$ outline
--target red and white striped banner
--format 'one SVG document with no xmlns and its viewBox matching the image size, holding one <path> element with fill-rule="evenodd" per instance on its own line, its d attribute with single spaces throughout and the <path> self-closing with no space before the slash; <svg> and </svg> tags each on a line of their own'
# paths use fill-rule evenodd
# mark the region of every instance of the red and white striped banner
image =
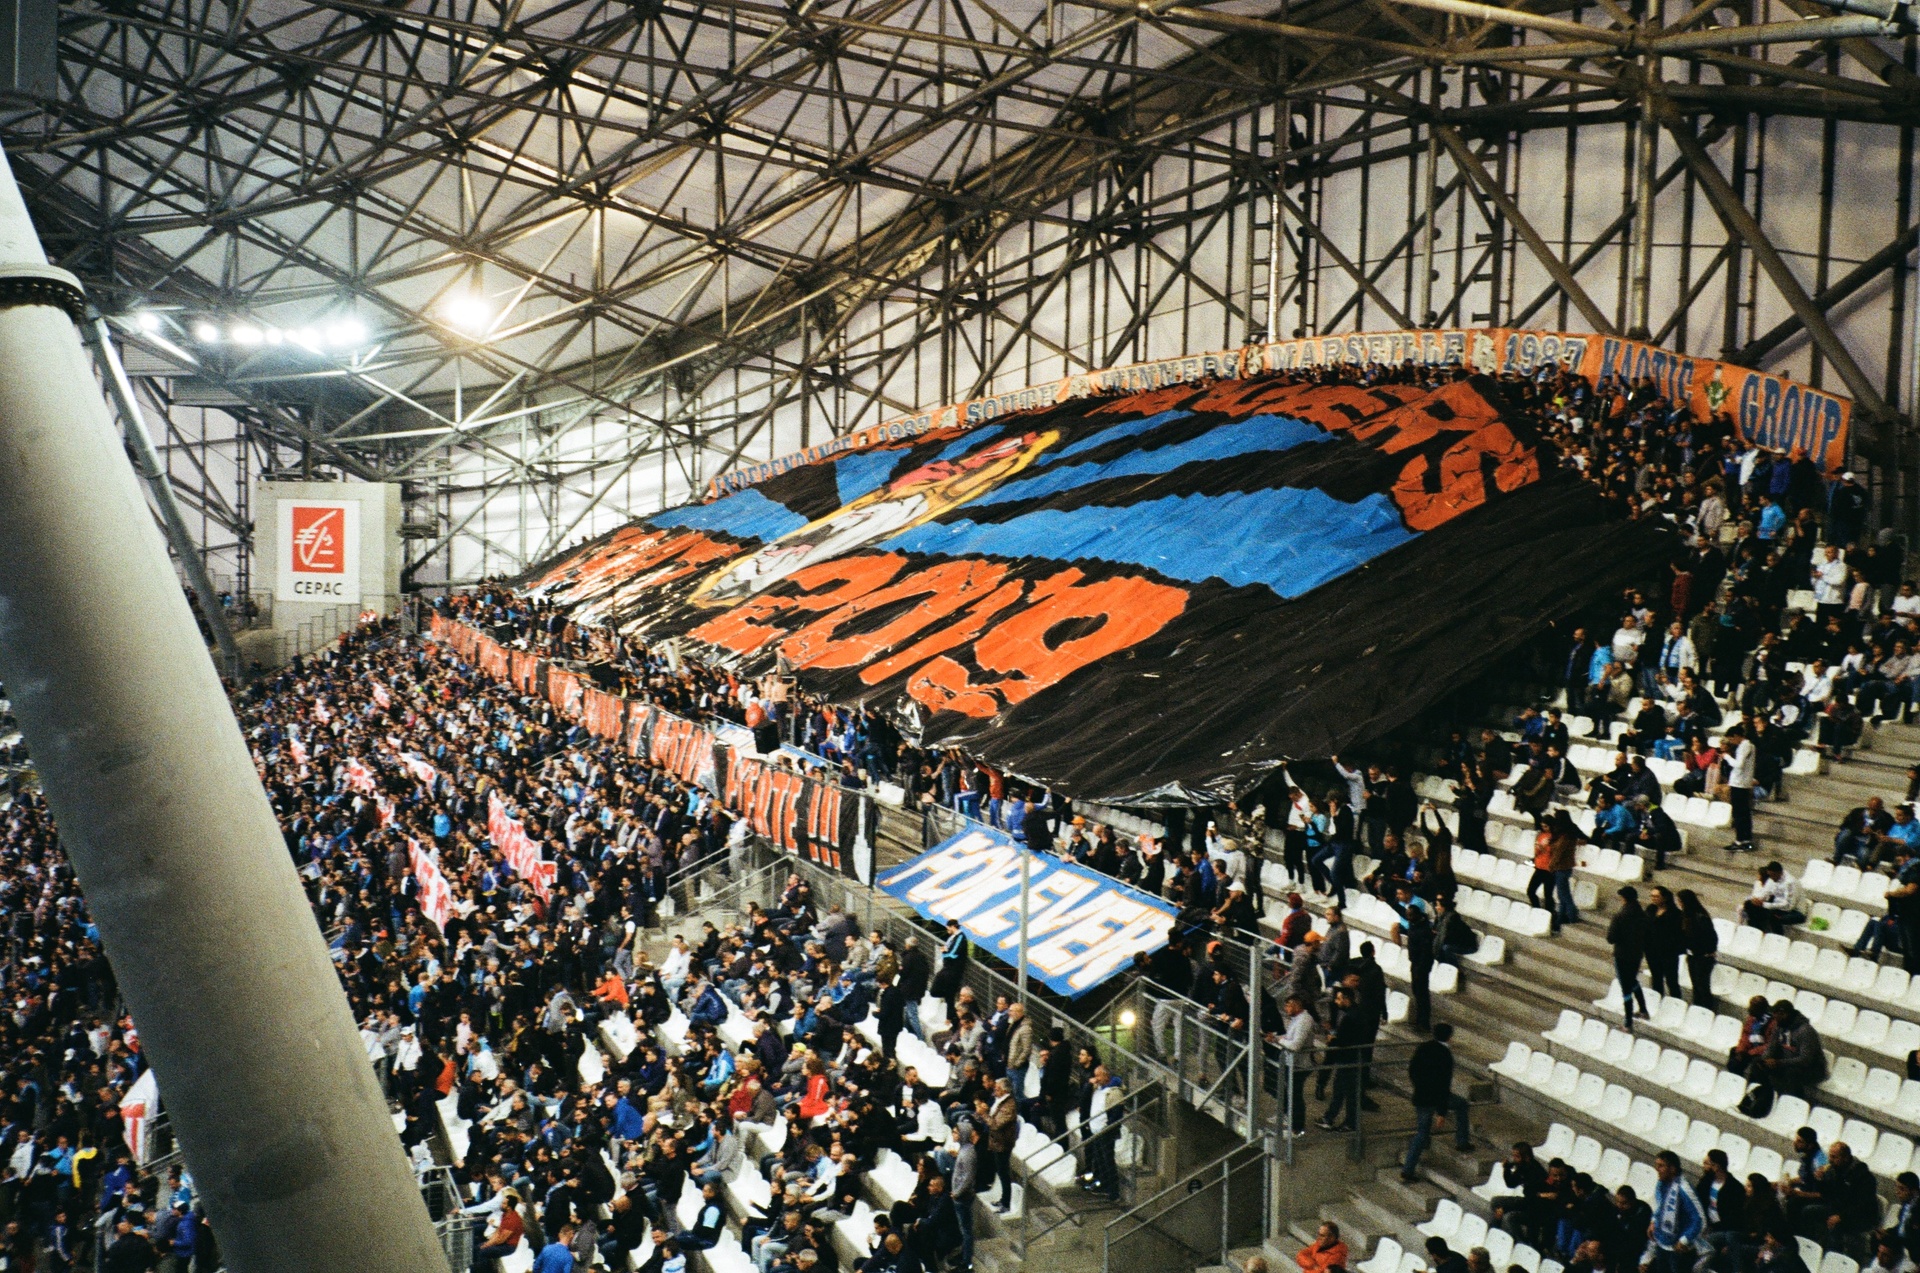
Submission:
<svg viewBox="0 0 1920 1273">
<path fill-rule="evenodd" d="M 504 801 L 496 791 L 489 794 L 489 838 L 517 875 L 526 880 L 543 901 L 550 900 L 550 884 L 556 873 L 555 864 L 540 857 L 539 849 L 525 832 L 523 825 L 509 814 Z"/>
<path fill-rule="evenodd" d="M 421 910 L 443 933 L 452 912 L 452 897 L 451 890 L 434 854 L 414 839 L 409 838 L 410 866 L 419 888 L 418 901 Z"/>
</svg>

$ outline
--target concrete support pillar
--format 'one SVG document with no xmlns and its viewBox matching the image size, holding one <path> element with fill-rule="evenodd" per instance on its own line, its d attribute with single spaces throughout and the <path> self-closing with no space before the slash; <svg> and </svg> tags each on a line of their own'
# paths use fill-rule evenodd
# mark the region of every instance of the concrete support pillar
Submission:
<svg viewBox="0 0 1920 1273">
<path fill-rule="evenodd" d="M 273 815 L 100 393 L 70 310 L 77 289 L 47 264 L 10 172 L 0 157 L 0 668 L 63 840 L 159 1083 L 186 1161 L 234 1273 L 444 1270 L 447 1266 Z"/>
</svg>

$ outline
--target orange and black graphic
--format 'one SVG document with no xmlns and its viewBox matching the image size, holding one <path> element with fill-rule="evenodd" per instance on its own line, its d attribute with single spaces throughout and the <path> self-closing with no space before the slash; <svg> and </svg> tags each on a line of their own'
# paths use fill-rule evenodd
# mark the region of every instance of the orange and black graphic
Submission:
<svg viewBox="0 0 1920 1273">
<path fill-rule="evenodd" d="M 793 469 L 718 500 L 660 512 L 533 572 L 522 585 L 588 619 L 612 619 L 636 639 L 682 638 L 687 649 L 750 674 L 787 666 L 808 690 L 886 710 L 922 744 L 953 743 L 1073 794 L 1110 798 L 1237 789 L 1283 758 L 1324 755 L 1388 731 L 1547 621 L 1643 579 L 1668 550 L 1656 527 L 1610 523 L 1601 503 L 1508 406 L 1509 385 L 1465 373 L 1436 387 L 1309 383 L 1275 376 L 1178 385 L 1123 397 L 1071 399 L 961 431 L 946 429 Z M 768 774 L 753 794 L 788 839 L 786 780 Z"/>
</svg>

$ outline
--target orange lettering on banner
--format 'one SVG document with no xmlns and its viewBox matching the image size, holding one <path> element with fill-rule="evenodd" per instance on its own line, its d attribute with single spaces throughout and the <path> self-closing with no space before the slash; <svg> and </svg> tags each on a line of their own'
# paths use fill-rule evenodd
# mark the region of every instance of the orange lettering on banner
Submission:
<svg viewBox="0 0 1920 1273">
<path fill-rule="evenodd" d="M 1410 461 L 1397 478 L 1392 493 L 1410 529 L 1424 532 L 1487 502 L 1491 494 L 1509 492 L 1540 478 L 1538 457 L 1531 448 L 1516 440 L 1505 425 L 1495 422 L 1478 429 L 1434 459 L 1425 456 Z"/>
<path fill-rule="evenodd" d="M 667 768 L 685 781 L 696 782 L 711 768 L 713 761 L 713 737 L 707 730 L 685 719 L 662 713 L 657 718 L 653 733 L 651 759 Z"/>
<path fill-rule="evenodd" d="M 625 745 L 630 752 L 636 755 L 642 755 L 642 745 L 649 715 L 648 709 L 640 706 L 630 718 L 626 733 Z"/>
<path fill-rule="evenodd" d="M 569 670 L 549 665 L 547 691 L 549 701 L 562 715 L 572 718 L 578 714 L 582 696 L 582 686 L 577 674 Z"/>
<path fill-rule="evenodd" d="M 807 834 L 809 845 L 815 860 L 837 871 L 842 870 L 838 848 L 842 800 L 840 788 L 816 783 L 808 809 Z"/>
<path fill-rule="evenodd" d="M 1146 416 L 1183 407 L 1194 396 L 1196 387 L 1192 384 L 1179 384 L 1160 389 L 1125 396 L 1089 409 L 1085 413 L 1088 418 L 1117 413 Z"/>
<path fill-rule="evenodd" d="M 774 595 L 761 594 L 693 630 L 689 637 L 742 654 L 750 654 L 785 633 L 767 621 L 788 612 L 815 613 L 831 610 L 865 595 L 892 580 L 906 563 L 906 557 L 894 554 L 849 556 L 797 570 Z M 798 591 L 789 591 L 784 585 L 789 584 Z"/>
<path fill-rule="evenodd" d="M 508 674 L 509 662 L 509 651 L 491 638 L 483 636 L 478 641 L 476 662 L 482 670 L 497 679 L 505 680 Z"/>
<path fill-rule="evenodd" d="M 962 615 L 958 621 L 930 635 L 907 648 L 863 669 L 860 675 L 864 684 L 876 684 L 909 671 L 926 660 L 974 640 L 998 614 L 1021 599 L 1027 587 L 1025 581 L 1016 580 L 1005 583 Z"/>
<path fill-rule="evenodd" d="M 799 667 L 842 668 L 863 664 L 938 623 L 993 589 L 1007 573 L 1007 567 L 997 562 L 976 560 L 938 563 L 846 602 L 781 643 L 780 652 Z M 897 608 L 900 603 L 916 598 L 920 600 L 874 630 L 837 635 L 841 629 L 860 624 L 861 618 Z"/>
<path fill-rule="evenodd" d="M 955 710 L 974 717 L 988 717 L 1058 682 L 1079 668 L 1148 638 L 1185 610 L 1187 591 L 1129 575 L 1081 586 L 1082 572 L 1076 568 L 1057 573 L 1035 586 L 1030 606 L 995 625 L 973 643 L 974 659 L 983 670 L 1009 673 L 1003 680 L 975 684 L 961 664 L 942 654 L 909 681 L 908 693 L 934 710 Z M 1079 620 L 1093 622 L 1093 630 L 1078 634 L 1060 629 Z"/>
</svg>

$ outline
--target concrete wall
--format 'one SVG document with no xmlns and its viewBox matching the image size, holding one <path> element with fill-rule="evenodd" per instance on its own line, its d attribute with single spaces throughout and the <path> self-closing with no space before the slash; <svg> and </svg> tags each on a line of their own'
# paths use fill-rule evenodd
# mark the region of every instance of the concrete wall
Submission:
<svg viewBox="0 0 1920 1273">
<path fill-rule="evenodd" d="M 254 487 L 255 590 L 273 595 L 273 628 L 277 633 L 296 629 L 302 624 L 343 608 L 391 613 L 399 604 L 403 552 L 398 530 L 401 519 L 401 487 L 397 484 L 349 482 L 262 482 Z M 358 505 L 358 546 L 354 587 L 345 598 L 302 599 L 286 590 L 282 577 L 283 501 L 328 501 Z"/>
</svg>

